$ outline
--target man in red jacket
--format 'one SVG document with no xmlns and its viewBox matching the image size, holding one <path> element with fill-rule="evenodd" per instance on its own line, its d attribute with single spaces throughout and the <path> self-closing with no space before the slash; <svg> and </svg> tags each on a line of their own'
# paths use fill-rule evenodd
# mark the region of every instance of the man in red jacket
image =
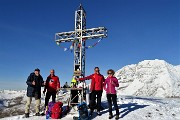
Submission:
<svg viewBox="0 0 180 120">
<path fill-rule="evenodd" d="M 52 68 L 52 70 L 50 70 L 50 74 L 47 78 L 46 83 L 46 85 L 43 92 L 45 94 L 47 88 L 47 91 L 45 99 L 45 107 L 48 106 L 48 103 L 51 96 L 52 96 L 52 101 L 55 102 L 57 90 L 60 88 L 60 82 L 58 76 L 55 76 L 55 72 Z"/>
<path fill-rule="evenodd" d="M 78 78 L 76 79 L 80 81 L 87 80 L 91 79 L 91 89 L 90 87 L 91 94 L 91 98 L 89 108 L 90 106 L 90 115 L 92 115 L 93 111 L 94 111 L 96 102 L 95 103 L 97 97 L 97 115 L 101 115 L 100 111 L 101 105 L 101 98 L 103 90 L 103 84 L 105 80 L 103 75 L 100 74 L 100 71 L 98 67 L 95 67 L 94 70 L 94 74 L 91 75 L 83 78 Z"/>
</svg>

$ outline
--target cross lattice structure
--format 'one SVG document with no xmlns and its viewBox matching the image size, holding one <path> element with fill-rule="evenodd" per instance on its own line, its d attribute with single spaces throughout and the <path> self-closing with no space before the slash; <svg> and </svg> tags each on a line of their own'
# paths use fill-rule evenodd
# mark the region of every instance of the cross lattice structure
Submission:
<svg viewBox="0 0 180 120">
<path fill-rule="evenodd" d="M 107 29 L 104 27 L 100 27 L 96 28 L 86 29 L 86 12 L 82 6 L 81 3 L 79 7 L 75 12 L 75 31 L 64 32 L 58 33 L 55 34 L 55 40 L 57 44 L 59 44 L 65 42 L 73 42 L 74 52 L 74 76 L 79 77 L 84 77 L 85 75 L 85 66 L 86 44 L 86 40 L 92 39 L 103 38 L 107 37 Z"/>
</svg>

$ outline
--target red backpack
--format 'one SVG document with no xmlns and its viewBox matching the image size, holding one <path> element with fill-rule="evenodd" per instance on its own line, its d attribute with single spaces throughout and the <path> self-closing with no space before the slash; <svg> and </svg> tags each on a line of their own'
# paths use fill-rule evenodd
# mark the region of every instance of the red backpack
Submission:
<svg viewBox="0 0 180 120">
<path fill-rule="evenodd" d="M 52 108 L 51 111 L 51 118 L 54 119 L 60 119 L 58 118 L 62 117 L 62 110 L 63 112 L 62 108 L 63 104 L 62 102 L 56 102 Z"/>
</svg>

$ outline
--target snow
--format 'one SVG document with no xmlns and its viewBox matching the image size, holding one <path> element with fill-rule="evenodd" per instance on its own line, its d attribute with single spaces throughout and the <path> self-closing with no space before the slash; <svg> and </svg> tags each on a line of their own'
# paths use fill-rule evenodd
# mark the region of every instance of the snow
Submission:
<svg viewBox="0 0 180 120">
<path fill-rule="evenodd" d="M 128 96 L 118 96 L 118 102 L 120 113 L 120 119 L 125 120 L 180 120 L 180 113 L 179 115 L 180 107 L 180 99 L 171 98 L 161 99 L 163 98 L 150 97 L 146 97 Z M 32 113 L 30 118 L 23 118 L 23 115 L 14 116 L 12 117 L 3 118 L 0 120 L 31 120 L 29 119 L 38 120 L 45 119 L 45 116 L 39 116 L 41 117 L 33 116 L 32 117 Z M 94 113 L 93 117 L 91 117 L 95 120 L 98 120 L 107 119 L 108 115 L 107 103 L 106 100 L 103 100 L 102 103 L 105 108 L 102 112 L 102 116 L 98 116 Z M 72 120 L 73 118 L 73 116 L 79 116 L 76 114 L 68 114 L 68 115 L 63 117 L 62 119 L 67 120 Z M 113 114 L 115 114 L 115 111 L 113 111 Z"/>
<path fill-rule="evenodd" d="M 180 95 L 180 66 L 174 66 L 168 63 L 163 60 L 159 60 L 158 59 L 154 60 L 145 60 L 136 64 L 128 65 L 119 70 L 115 73 L 115 75 L 119 80 L 120 86 L 118 89 L 119 94 L 123 95 L 127 95 L 146 96 L 165 97 L 179 97 Z"/>
<path fill-rule="evenodd" d="M 15 103 L 19 101 L 15 100 L 15 98 L 20 99 L 24 97 L 26 92 L 25 90 L 18 91 L 12 90 L 4 90 L 0 91 L 0 108 L 3 107 L 7 107 L 12 106 L 17 104 Z"/>
<path fill-rule="evenodd" d="M 170 64 L 163 60 L 145 60 L 136 64 L 128 65 L 122 68 L 115 73 L 115 76 L 118 78 L 120 86 L 117 90 L 118 100 L 118 104 L 120 112 L 120 119 L 125 120 L 180 120 L 180 65 L 174 66 Z M 0 90 L 0 116 L 1 120 L 32 120 L 30 119 L 37 120 L 44 120 L 45 116 L 36 117 L 38 116 L 33 116 L 34 112 L 34 108 L 33 107 L 36 101 L 32 101 L 30 118 L 23 118 L 26 100 L 26 90 L 17 91 L 13 90 Z M 105 92 L 103 92 L 102 99 L 102 104 L 105 109 L 102 112 L 102 116 L 93 115 L 92 119 L 97 120 L 108 119 L 108 110 L 106 96 Z M 58 101 L 62 101 L 66 105 L 69 96 L 70 96 L 69 92 L 61 91 L 58 96 Z M 78 116 L 77 111 L 72 112 L 72 113 L 65 116 L 61 119 L 68 120 L 72 120 L 74 116 Z M 41 99 L 42 103 L 41 107 L 43 111 L 43 108 L 45 95 L 44 97 L 43 93 Z M 1 118 L 6 114 L 10 115 L 12 117 Z M 115 111 L 112 112 L 115 114 Z"/>
<path fill-rule="evenodd" d="M 27 93 L 26 92 L 25 90 L 18 91 L 12 90 L 3 90 L 1 91 L 0 92 L 0 99 L 10 99 L 18 97 L 23 96 Z M 1 94 L 2 93 L 4 94 Z"/>
</svg>

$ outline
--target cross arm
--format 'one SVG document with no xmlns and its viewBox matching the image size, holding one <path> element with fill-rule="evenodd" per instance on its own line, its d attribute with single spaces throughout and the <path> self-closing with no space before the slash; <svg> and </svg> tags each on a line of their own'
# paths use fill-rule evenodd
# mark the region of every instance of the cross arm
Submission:
<svg viewBox="0 0 180 120">
<path fill-rule="evenodd" d="M 64 42 L 71 42 L 75 40 L 76 39 L 92 39 L 103 38 L 107 37 L 107 29 L 104 27 L 97 27 L 99 28 L 95 28 L 80 30 L 76 29 L 75 31 L 64 32 L 58 33 L 55 34 L 55 41 L 59 43 Z"/>
<path fill-rule="evenodd" d="M 103 38 L 107 37 L 107 29 L 104 27 L 100 27 L 96 28 L 86 29 L 87 30 L 83 31 L 83 38 L 86 39 L 92 39 Z"/>
<path fill-rule="evenodd" d="M 63 42 L 70 42 L 74 41 L 74 40 L 76 36 L 75 31 L 68 31 L 70 32 L 66 32 L 56 33 L 55 36 L 55 41 L 60 43 Z"/>
</svg>

